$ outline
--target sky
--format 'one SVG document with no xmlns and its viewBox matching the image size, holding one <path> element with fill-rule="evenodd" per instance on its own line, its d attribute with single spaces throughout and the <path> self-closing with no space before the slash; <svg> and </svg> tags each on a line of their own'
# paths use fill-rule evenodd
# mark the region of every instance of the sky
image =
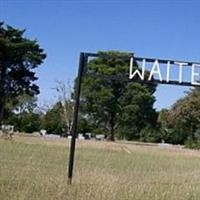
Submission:
<svg viewBox="0 0 200 200">
<path fill-rule="evenodd" d="M 80 52 L 96 52 L 100 50 L 114 50 L 132 52 L 137 56 L 152 57 L 167 59 L 185 60 L 190 61 L 200 62 L 200 11 L 200 1 L 196 0 L 95 0 L 0 0 L 0 20 L 14 27 L 22 29 L 26 29 L 25 36 L 31 39 L 36 39 L 47 54 L 47 58 L 42 65 L 38 67 L 36 73 L 39 78 L 37 83 L 40 87 L 40 92 L 39 99 L 40 103 L 51 103 L 55 102 L 55 91 L 56 81 L 72 82 L 77 75 L 78 65 L 78 61 Z M 166 85 L 159 85 L 155 94 L 156 98 L 155 108 L 159 110 L 163 108 L 169 108 L 178 99 L 184 96 L 189 87 Z"/>
</svg>

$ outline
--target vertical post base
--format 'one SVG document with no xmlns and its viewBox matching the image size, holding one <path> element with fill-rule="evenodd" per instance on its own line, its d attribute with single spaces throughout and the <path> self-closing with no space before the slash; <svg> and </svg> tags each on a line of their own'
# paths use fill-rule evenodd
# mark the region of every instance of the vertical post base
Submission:
<svg viewBox="0 0 200 200">
<path fill-rule="evenodd" d="M 72 178 L 68 178 L 68 182 L 67 180 L 68 185 L 71 185 L 72 183 Z"/>
</svg>

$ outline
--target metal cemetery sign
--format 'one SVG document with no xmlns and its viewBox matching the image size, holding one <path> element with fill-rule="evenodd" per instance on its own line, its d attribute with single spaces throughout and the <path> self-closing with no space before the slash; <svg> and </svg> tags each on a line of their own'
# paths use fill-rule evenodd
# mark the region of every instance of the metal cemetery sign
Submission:
<svg viewBox="0 0 200 200">
<path fill-rule="evenodd" d="M 138 76 L 141 81 L 145 81 L 145 77 L 144 76 L 146 68 L 146 63 L 151 63 L 150 73 L 146 81 L 149 82 L 153 81 L 156 82 L 166 84 L 184 85 L 187 86 L 195 86 L 200 85 L 200 71 L 198 72 L 200 68 L 200 63 L 188 62 L 183 61 L 165 60 L 148 58 L 132 57 L 130 59 L 130 67 L 129 78 L 132 79 L 136 76 Z M 140 70 L 138 69 L 134 70 L 133 67 L 133 61 L 141 61 L 142 65 Z M 188 81 L 184 81 L 184 77 L 183 76 L 184 70 L 189 67 L 190 69 L 186 71 L 190 73 L 190 77 Z M 177 75 L 176 80 L 171 80 L 171 75 L 173 75 L 173 68 L 178 68 L 178 71 Z M 161 71 L 161 64 L 163 64 L 165 69 L 164 75 Z M 156 75 L 157 79 L 154 79 Z"/>
<path fill-rule="evenodd" d="M 87 66 L 89 58 L 102 57 L 106 59 L 111 57 L 98 54 L 90 53 L 81 53 L 80 55 L 78 76 L 77 78 L 74 109 L 73 122 L 71 132 L 72 137 L 70 147 L 68 169 L 68 183 L 71 184 L 72 182 L 74 159 L 75 150 L 76 134 L 78 118 L 78 114 L 80 101 L 81 83 L 83 75 L 91 75 L 97 77 L 106 78 L 114 80 L 134 81 L 138 81 L 142 83 L 151 84 L 157 84 L 155 83 L 166 84 L 178 85 L 189 86 L 200 86 L 200 63 L 194 62 L 179 61 L 175 60 L 171 60 L 165 59 L 167 60 L 152 58 L 136 57 L 132 54 L 130 54 L 125 57 L 118 57 L 121 59 L 128 61 L 129 65 L 127 68 L 127 73 L 123 75 L 122 74 L 118 75 L 111 75 L 87 74 Z M 139 65 L 136 69 L 134 65 L 136 62 L 138 66 Z M 145 75 L 145 71 L 148 71 L 148 76 Z M 187 73 L 187 77 L 183 76 Z"/>
</svg>

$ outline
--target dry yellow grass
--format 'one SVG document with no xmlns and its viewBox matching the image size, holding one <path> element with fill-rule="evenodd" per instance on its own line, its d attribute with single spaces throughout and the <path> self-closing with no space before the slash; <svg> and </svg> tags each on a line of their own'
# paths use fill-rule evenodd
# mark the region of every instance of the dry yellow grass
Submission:
<svg viewBox="0 0 200 200">
<path fill-rule="evenodd" d="M 200 200 L 200 151 L 195 151 L 175 148 L 173 149 L 160 149 L 155 146 L 141 146 L 130 143 L 130 144 L 122 142 L 115 143 L 88 141 L 77 141 L 77 147 L 73 185 L 67 185 L 67 166 L 69 143 L 66 139 L 50 139 L 26 136 L 15 136 L 13 142 L 0 139 L 0 200 L 35 200 L 39 199 L 44 200 L 134 200 Z"/>
</svg>

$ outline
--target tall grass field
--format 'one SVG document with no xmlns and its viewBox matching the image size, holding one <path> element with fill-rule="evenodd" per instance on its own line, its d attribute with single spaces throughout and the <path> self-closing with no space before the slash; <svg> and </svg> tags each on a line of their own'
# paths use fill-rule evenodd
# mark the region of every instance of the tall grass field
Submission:
<svg viewBox="0 0 200 200">
<path fill-rule="evenodd" d="M 72 186 L 67 184 L 67 167 L 69 148 L 69 141 L 66 139 L 55 139 L 26 136 L 15 136 L 12 142 L 0 138 L 0 200 L 103 200 L 200 200 L 200 152 L 190 150 L 175 148 L 160 148 L 156 146 L 137 145 L 133 143 L 117 142 L 116 143 L 96 141 L 77 141 L 77 146 L 75 158 L 75 168 Z"/>
</svg>

